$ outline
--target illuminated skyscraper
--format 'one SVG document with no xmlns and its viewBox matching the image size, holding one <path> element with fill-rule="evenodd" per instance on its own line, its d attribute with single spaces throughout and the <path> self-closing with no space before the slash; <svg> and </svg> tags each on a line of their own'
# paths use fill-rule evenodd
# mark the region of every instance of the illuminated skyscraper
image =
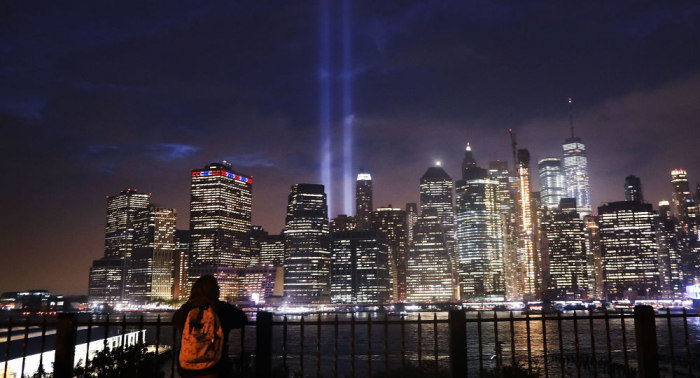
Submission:
<svg viewBox="0 0 700 378">
<path fill-rule="evenodd" d="M 260 240 L 260 264 L 270 264 L 281 267 L 284 262 L 284 233 L 264 236 L 266 237 Z"/>
<path fill-rule="evenodd" d="M 390 259 L 392 267 L 394 287 L 392 291 L 394 292 L 396 301 L 405 301 L 406 297 L 406 266 L 409 246 L 406 221 L 407 217 L 406 212 L 400 208 L 392 208 L 390 204 L 386 207 L 380 207 L 373 213 L 373 229 L 379 232 L 381 236 L 389 242 L 391 247 L 390 254 Z"/>
<path fill-rule="evenodd" d="M 674 169 L 672 172 L 672 185 L 673 189 L 672 196 L 672 207 L 673 213 L 682 223 L 687 223 L 689 219 L 694 219 L 696 216 L 697 208 L 692 194 L 691 194 L 686 171 L 682 169 Z"/>
<path fill-rule="evenodd" d="M 625 178 L 625 182 L 624 186 L 625 190 L 625 201 L 633 201 L 644 202 L 641 180 L 638 176 L 630 175 Z"/>
<path fill-rule="evenodd" d="M 555 292 L 558 299 L 582 299 L 581 289 L 589 290 L 588 271 L 586 256 L 586 241 L 584 227 L 584 221 L 579 217 L 574 208 L 561 208 L 550 212 L 543 224 L 548 242 L 549 272 L 549 285 L 547 289 L 551 292 Z"/>
<path fill-rule="evenodd" d="M 462 179 L 456 182 L 457 220 L 456 230 L 460 293 L 463 299 L 490 296 L 497 296 L 502 299 L 505 294 L 503 247 L 504 242 L 499 199 L 499 182 L 487 177 L 487 170 L 477 167 L 468 143 L 467 152 L 463 164 Z"/>
<path fill-rule="evenodd" d="M 170 300 L 173 295 L 173 254 L 175 250 L 176 210 L 151 205 L 148 209 L 140 211 L 136 214 L 133 222 L 134 228 L 134 247 L 130 263 L 127 269 L 127 277 L 125 290 L 129 303 L 133 305 L 143 305 L 157 299 Z"/>
<path fill-rule="evenodd" d="M 414 230 L 414 226 L 417 221 L 418 217 L 418 208 L 416 203 L 406 203 L 406 214 L 407 218 L 406 220 L 408 240 L 409 245 L 412 243 Z"/>
<path fill-rule="evenodd" d="M 187 281 L 190 261 L 189 257 L 190 243 L 190 235 L 189 230 L 176 230 L 175 235 L 175 249 L 173 259 L 174 268 L 173 275 L 173 299 L 178 300 L 187 300 L 190 294 L 187 290 Z"/>
<path fill-rule="evenodd" d="M 589 284 L 588 285 L 591 290 L 588 296 L 597 299 L 605 299 L 604 287 L 603 258 L 601 253 L 600 236 L 598 222 L 596 216 L 584 216 L 586 247 L 586 256 L 587 272 Z"/>
<path fill-rule="evenodd" d="M 133 221 L 136 214 L 140 211 L 148 208 L 149 202 L 150 194 L 139 193 L 134 189 L 126 189 L 117 195 L 107 197 L 108 206 L 107 209 L 107 220 L 105 236 L 105 250 L 104 257 L 114 257 L 129 260 L 133 251 L 134 233 Z"/>
<path fill-rule="evenodd" d="M 203 274 L 211 274 L 216 277 L 220 286 L 222 298 L 230 298 L 239 296 L 239 273 L 235 268 L 242 269 L 248 265 L 250 258 L 249 240 L 251 227 L 252 178 L 233 171 L 231 165 L 225 162 L 210 164 L 203 169 L 192 170 L 191 177 L 190 234 L 191 241 L 189 277 L 190 284 Z"/>
<path fill-rule="evenodd" d="M 427 213 L 436 215 L 445 232 L 445 238 L 451 263 L 453 264 L 452 271 L 456 274 L 458 267 L 458 261 L 456 253 L 456 249 L 453 195 L 453 190 L 454 186 L 451 178 L 441 166 L 430 167 L 422 177 L 420 181 L 420 200 L 421 216 Z"/>
<path fill-rule="evenodd" d="M 417 303 L 428 302 L 445 302 L 454 299 L 454 280 L 451 261 L 448 251 L 445 231 L 435 209 L 424 210 L 414 227 L 414 239 L 410 249 L 407 265 L 407 302 Z"/>
<path fill-rule="evenodd" d="M 363 230 L 367 230 L 371 228 L 371 215 L 373 210 L 372 179 L 370 174 L 365 173 L 361 173 L 357 175 L 356 186 L 356 220 L 358 229 Z"/>
<path fill-rule="evenodd" d="M 327 200 L 323 185 L 313 184 L 297 184 L 292 186 L 289 194 L 285 229 L 284 233 L 285 241 L 285 259 L 284 263 L 285 271 L 285 295 L 291 303 L 324 303 L 330 301 L 330 269 L 331 257 L 329 241 L 329 226 Z"/>
<path fill-rule="evenodd" d="M 530 159 L 529 151 L 525 149 L 517 150 L 519 187 L 518 194 L 518 225 L 519 223 L 517 260 L 521 294 L 525 300 L 532 300 L 538 296 L 539 286 L 539 260 L 535 251 L 534 228 L 533 230 L 534 219 L 531 196 Z"/>
<path fill-rule="evenodd" d="M 150 194 L 139 193 L 134 189 L 127 189 L 122 191 L 117 195 L 107 197 L 107 217 L 106 221 L 104 259 L 95 260 L 90 271 L 89 284 L 89 300 L 93 302 L 106 303 L 113 305 L 118 301 L 126 300 L 126 274 L 134 248 L 134 220 L 137 214 L 147 208 L 149 204 Z M 117 276 L 120 276 L 118 285 Z"/>
<path fill-rule="evenodd" d="M 654 213 L 650 204 L 630 201 L 610 202 L 598 208 L 601 240 L 601 252 L 604 257 L 604 277 L 608 299 L 619 299 L 630 296 L 642 298 L 646 296 L 655 297 L 659 295 L 659 266 L 658 255 L 654 225 Z"/>
<path fill-rule="evenodd" d="M 503 240 L 504 256 L 503 254 L 506 298 L 510 300 L 515 300 L 520 298 L 520 283 L 518 278 L 517 251 L 517 238 L 519 230 L 517 220 L 517 192 L 519 184 L 517 177 L 511 175 L 508 166 L 508 161 L 489 161 L 488 177 L 498 183 L 498 196 Z"/>
<path fill-rule="evenodd" d="M 585 146 L 582 142 L 581 138 L 575 136 L 573 124 L 573 116 L 570 111 L 570 119 L 571 137 L 566 139 L 563 145 L 563 165 L 567 191 L 567 197 L 576 198 L 577 207 L 577 211 L 581 217 L 592 214 L 591 204 L 589 180 L 587 165 L 587 159 L 585 151 Z M 571 98 L 569 102 L 571 107 Z"/>
<path fill-rule="evenodd" d="M 656 241 L 658 250 L 659 266 L 660 288 L 663 298 L 680 298 L 684 293 L 682 262 L 677 234 L 678 220 L 670 215 L 669 204 L 668 200 L 659 202 L 659 215 L 655 217 Z"/>
<path fill-rule="evenodd" d="M 565 181 L 561 168 L 561 159 L 555 158 L 543 158 L 538 163 L 539 179 L 541 200 L 542 204 L 551 210 L 558 209 L 560 199 L 567 196 Z"/>
<path fill-rule="evenodd" d="M 390 278 L 389 243 L 377 231 L 346 231 L 332 234 L 331 297 L 332 303 L 350 303 L 363 304 L 386 303 L 392 301 L 392 290 Z"/>
</svg>

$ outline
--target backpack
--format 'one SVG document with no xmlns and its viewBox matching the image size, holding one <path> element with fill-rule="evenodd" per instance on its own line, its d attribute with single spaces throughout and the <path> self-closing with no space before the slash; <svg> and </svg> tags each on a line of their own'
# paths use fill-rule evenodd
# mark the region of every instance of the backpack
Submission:
<svg viewBox="0 0 700 378">
<path fill-rule="evenodd" d="M 180 352 L 179 357 L 180 366 L 184 369 L 193 370 L 201 370 L 212 366 L 217 363 L 221 359 L 223 348 L 223 332 L 219 318 L 210 306 L 196 307 L 189 311 L 183 331 L 182 335 Z"/>
</svg>

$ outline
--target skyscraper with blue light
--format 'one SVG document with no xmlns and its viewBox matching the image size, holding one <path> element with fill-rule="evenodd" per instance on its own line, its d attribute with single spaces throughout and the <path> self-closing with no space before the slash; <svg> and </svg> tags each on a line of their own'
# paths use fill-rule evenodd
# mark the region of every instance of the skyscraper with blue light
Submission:
<svg viewBox="0 0 700 378">
<path fill-rule="evenodd" d="M 576 198 L 577 207 L 577 211 L 581 217 L 592 214 L 589 179 L 587 165 L 586 149 L 580 137 L 575 136 L 573 124 L 573 117 L 570 111 L 570 121 L 571 137 L 567 138 L 563 146 L 563 167 L 566 183 L 567 197 Z M 571 98 L 568 103 L 571 104 Z"/>
</svg>

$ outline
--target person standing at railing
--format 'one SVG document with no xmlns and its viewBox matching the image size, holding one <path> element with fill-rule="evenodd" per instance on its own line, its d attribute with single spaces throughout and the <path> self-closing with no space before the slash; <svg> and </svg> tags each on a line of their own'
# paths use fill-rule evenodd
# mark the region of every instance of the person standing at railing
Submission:
<svg viewBox="0 0 700 378">
<path fill-rule="evenodd" d="M 192 287 L 191 294 L 187 302 L 173 314 L 173 327 L 182 335 L 190 339 L 181 341 L 183 345 L 191 344 L 191 334 L 196 333 L 197 324 L 202 328 L 202 323 L 210 322 L 215 328 L 211 333 L 215 339 L 222 334 L 223 340 L 211 340 L 211 349 L 222 348 L 211 353 L 217 360 L 208 361 L 199 359 L 195 364 L 187 360 L 187 356 L 183 356 L 183 347 L 180 348 L 180 355 L 178 359 L 178 371 L 181 377 L 185 378 L 192 377 L 204 378 L 231 377 L 231 366 L 228 360 L 228 335 L 231 330 L 243 327 L 247 322 L 247 317 L 244 312 L 233 305 L 219 300 L 220 291 L 218 283 L 215 277 L 211 275 L 204 275 L 197 279 Z M 187 325 L 189 332 L 184 332 Z"/>
</svg>

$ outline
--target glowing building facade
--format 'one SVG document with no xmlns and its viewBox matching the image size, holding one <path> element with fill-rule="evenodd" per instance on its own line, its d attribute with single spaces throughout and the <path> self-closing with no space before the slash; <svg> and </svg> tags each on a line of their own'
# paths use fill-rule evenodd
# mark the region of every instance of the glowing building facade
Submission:
<svg viewBox="0 0 700 378">
<path fill-rule="evenodd" d="M 372 179 L 370 174 L 365 173 L 361 173 L 357 175 L 356 186 L 356 220 L 358 229 L 363 230 L 367 230 L 371 228 L 371 217 L 373 209 Z"/>
<path fill-rule="evenodd" d="M 585 145 L 582 142 L 581 138 L 574 136 L 572 131 L 572 136 L 566 139 L 563 145 L 563 167 L 566 184 L 567 193 L 566 197 L 575 198 L 577 205 L 577 211 L 581 217 L 591 214 L 592 210 L 591 205 L 590 189 Z"/>
<path fill-rule="evenodd" d="M 323 185 L 313 184 L 296 184 L 291 187 L 288 202 L 284 235 L 285 241 L 285 257 L 284 261 L 285 275 L 284 287 L 285 296 L 290 303 L 326 303 L 330 301 L 330 269 L 331 257 L 329 241 L 329 226 L 327 200 Z"/>
<path fill-rule="evenodd" d="M 519 185 L 517 206 L 518 212 L 518 238 L 517 257 L 518 273 L 520 292 L 524 300 L 532 300 L 538 297 L 539 291 L 539 262 L 536 250 L 533 225 L 535 220 L 532 206 L 530 169 L 529 165 L 530 161 L 529 151 L 525 149 L 520 149 L 517 151 L 518 183 Z"/>
<path fill-rule="evenodd" d="M 250 260 L 250 242 L 252 199 L 252 178 L 235 172 L 229 163 L 213 163 L 202 169 L 196 169 L 191 171 L 190 237 L 190 264 L 188 278 L 190 284 L 203 274 L 213 274 L 220 284 L 222 298 L 233 298 L 238 296 L 239 283 L 236 268 L 241 269 L 246 267 Z"/>
<path fill-rule="evenodd" d="M 243 296 L 256 303 L 265 303 L 270 297 L 283 295 L 284 279 L 284 272 L 282 267 L 269 264 L 257 264 L 246 267 L 243 272 L 242 283 L 242 287 L 241 291 Z"/>
<path fill-rule="evenodd" d="M 588 292 L 589 288 L 587 256 L 586 255 L 586 240 L 584 228 L 584 222 L 578 215 L 574 209 L 561 208 L 550 212 L 543 225 L 548 244 L 549 276 L 548 291 L 555 292 L 558 299 L 585 299 L 583 294 Z"/>
<path fill-rule="evenodd" d="M 696 218 L 697 208 L 693 195 L 691 194 L 686 171 L 682 169 L 674 169 L 672 172 L 672 210 L 674 215 L 680 220 L 685 223 L 692 219 Z"/>
<path fill-rule="evenodd" d="M 588 296 L 597 299 L 605 299 L 604 287 L 603 258 L 601 252 L 600 235 L 597 217 L 589 215 L 584 217 L 586 245 L 586 254 L 587 272 L 590 291 Z"/>
<path fill-rule="evenodd" d="M 567 196 L 566 186 L 561 167 L 561 159 L 555 158 L 545 158 L 538 161 L 538 168 L 541 200 L 542 204 L 551 210 L 558 209 L 560 199 Z"/>
<path fill-rule="evenodd" d="M 390 243 L 390 256 L 392 279 L 393 285 L 394 301 L 405 301 L 406 297 L 406 266 L 408 255 L 408 248 L 407 215 L 405 211 L 400 208 L 392 208 L 390 204 L 386 207 L 379 207 L 373 214 L 373 229 L 379 232 L 381 236 Z"/>
<path fill-rule="evenodd" d="M 453 272 L 456 273 L 458 269 L 458 260 L 456 254 L 454 208 L 453 199 L 454 185 L 452 179 L 441 166 L 430 167 L 422 177 L 420 181 L 420 200 L 421 216 L 424 214 L 433 214 L 437 216 L 439 222 L 443 228 L 445 233 L 445 240 L 450 258 Z"/>
<path fill-rule="evenodd" d="M 658 255 L 654 225 L 654 213 L 650 204 L 645 204 L 634 201 L 610 202 L 598 208 L 601 243 L 601 250 L 604 260 L 604 278 L 608 299 L 619 299 L 627 297 L 649 297 L 653 298 L 659 296 L 659 266 Z"/>
<path fill-rule="evenodd" d="M 410 245 L 413 239 L 414 226 L 417 221 L 418 217 L 418 208 L 416 203 L 406 203 L 406 215 L 407 217 L 406 222 L 408 238 L 408 244 Z"/>
<path fill-rule="evenodd" d="M 107 197 L 107 212 L 105 232 L 105 242 L 104 257 L 99 260 L 95 260 L 90 271 L 89 284 L 89 302 L 104 303 L 111 305 L 127 300 L 127 294 L 125 290 L 127 282 L 127 272 L 134 248 L 134 220 L 139 212 L 147 209 L 149 205 L 150 194 L 140 193 L 134 189 L 127 189 L 122 191 L 117 195 Z M 119 284 L 115 283 L 118 275 Z"/>
<path fill-rule="evenodd" d="M 175 240 L 176 219 L 177 215 L 176 210 L 168 208 L 150 206 L 136 214 L 134 221 L 134 247 L 130 263 L 127 269 L 127 280 L 125 290 L 129 303 L 133 305 L 142 305 L 157 299 L 169 300 L 173 298 L 173 255 L 176 247 Z"/>
<path fill-rule="evenodd" d="M 469 143 L 462 166 L 462 179 L 456 182 L 456 229 L 460 295 L 464 299 L 495 297 L 503 299 L 505 295 L 504 268 L 504 242 L 499 199 L 499 182 L 488 177 L 485 169 L 477 167 Z"/>
<path fill-rule="evenodd" d="M 413 241 L 410 248 L 407 264 L 407 302 L 415 303 L 434 302 L 446 302 L 454 299 L 454 280 L 451 260 L 449 256 L 445 230 L 435 210 L 424 210 L 415 225 Z"/>
<path fill-rule="evenodd" d="M 175 230 L 175 250 L 173 254 L 173 263 L 174 267 L 173 276 L 173 299 L 178 300 L 185 300 L 189 298 L 189 293 L 187 285 L 189 266 L 190 235 L 189 230 Z"/>
<path fill-rule="evenodd" d="M 390 274 L 390 244 L 380 233 L 373 231 L 346 231 L 332 234 L 331 248 L 332 252 L 331 277 L 331 299 L 333 303 L 371 304 L 392 302 L 393 293 Z"/>
<path fill-rule="evenodd" d="M 517 212 L 517 192 L 519 184 L 517 177 L 511 175 L 508 166 L 508 162 L 498 160 L 489 162 L 488 178 L 498 183 L 498 193 L 499 211 L 502 230 L 501 233 L 503 237 L 503 249 L 504 279 L 506 295 L 506 299 L 513 300 L 520 298 L 520 289 L 518 276 L 517 253 L 517 237 L 518 233 Z"/>
</svg>

